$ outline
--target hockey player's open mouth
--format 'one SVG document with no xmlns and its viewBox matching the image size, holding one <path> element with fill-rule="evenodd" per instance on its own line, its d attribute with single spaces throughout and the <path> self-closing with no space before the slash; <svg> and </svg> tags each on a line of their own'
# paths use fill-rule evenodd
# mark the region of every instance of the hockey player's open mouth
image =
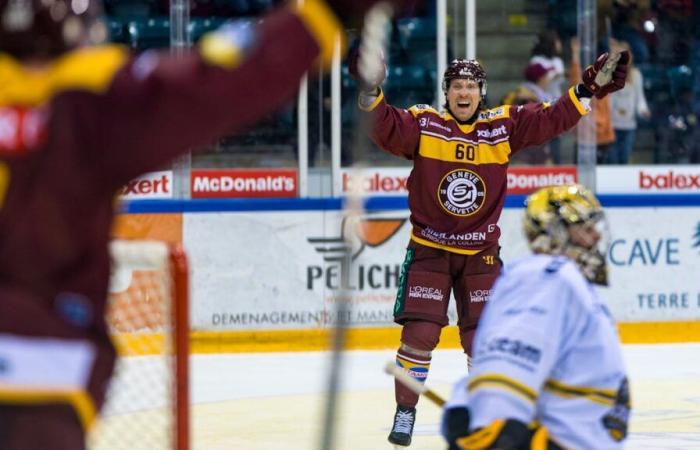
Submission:
<svg viewBox="0 0 700 450">
<path fill-rule="evenodd" d="M 461 108 L 467 109 L 471 106 L 471 102 L 467 101 L 461 101 L 457 103 L 458 108 L 463 109 Z"/>
</svg>

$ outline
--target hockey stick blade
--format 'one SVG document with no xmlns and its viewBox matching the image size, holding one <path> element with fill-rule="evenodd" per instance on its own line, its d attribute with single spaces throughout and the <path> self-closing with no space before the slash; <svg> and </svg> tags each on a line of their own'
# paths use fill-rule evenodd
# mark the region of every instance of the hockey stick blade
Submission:
<svg viewBox="0 0 700 450">
<path fill-rule="evenodd" d="M 434 403 L 437 407 L 443 407 L 446 402 L 441 396 L 434 391 L 423 384 L 417 381 L 409 375 L 405 369 L 397 366 L 395 362 L 389 361 L 385 366 L 385 372 L 390 375 L 394 376 L 396 380 L 397 380 L 418 395 L 422 395 Z"/>
</svg>

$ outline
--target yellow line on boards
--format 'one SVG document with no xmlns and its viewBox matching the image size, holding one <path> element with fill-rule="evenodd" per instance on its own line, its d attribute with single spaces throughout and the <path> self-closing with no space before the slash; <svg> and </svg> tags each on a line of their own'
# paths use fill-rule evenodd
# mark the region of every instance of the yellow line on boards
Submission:
<svg viewBox="0 0 700 450">
<path fill-rule="evenodd" d="M 293 351 L 321 351 L 330 349 L 331 329 L 296 329 L 290 330 L 206 331 L 192 331 L 190 341 L 190 353 L 198 353 L 288 352 Z M 627 344 L 700 342 L 700 321 L 689 321 L 685 322 L 638 322 L 617 324 L 622 342 Z M 347 350 L 357 350 L 395 349 L 398 345 L 401 331 L 399 326 L 378 328 L 356 328 L 347 330 Z M 121 355 L 150 355 L 162 352 L 164 342 L 162 335 L 122 335 L 116 341 L 118 350 Z M 456 326 L 448 326 L 442 332 L 439 349 L 460 348 L 459 336 Z"/>
</svg>

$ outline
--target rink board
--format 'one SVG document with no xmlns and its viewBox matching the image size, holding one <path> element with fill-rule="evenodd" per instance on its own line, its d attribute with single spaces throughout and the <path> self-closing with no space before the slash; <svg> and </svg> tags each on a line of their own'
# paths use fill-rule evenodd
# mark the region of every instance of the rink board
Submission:
<svg viewBox="0 0 700 450">
<path fill-rule="evenodd" d="M 341 319 L 350 329 L 349 348 L 382 348 L 395 346 L 400 331 L 392 322 L 392 312 L 399 272 L 410 230 L 405 197 L 375 197 L 368 201 L 365 213 L 356 224 L 343 221 L 341 200 L 335 199 L 259 199 L 255 200 L 135 201 L 125 205 L 125 214 L 182 214 L 182 240 L 188 253 L 192 270 L 191 316 L 193 332 L 192 349 L 197 352 L 311 350 L 326 348 L 329 329 Z M 621 338 L 626 342 L 669 342 L 700 341 L 700 194 L 682 195 L 601 195 L 610 222 L 611 242 L 609 254 L 611 287 L 600 290 L 620 325 Z M 502 257 L 506 263 L 528 252 L 521 231 L 523 196 L 509 196 L 500 220 Z M 354 260 L 348 280 L 341 279 L 344 272 L 339 250 L 348 235 Z M 337 301 L 352 301 L 351 315 L 343 317 L 333 316 Z M 448 327 L 440 344 L 447 347 L 459 346 L 454 327 Z M 452 324 L 456 318 L 452 307 L 450 313 Z"/>
</svg>

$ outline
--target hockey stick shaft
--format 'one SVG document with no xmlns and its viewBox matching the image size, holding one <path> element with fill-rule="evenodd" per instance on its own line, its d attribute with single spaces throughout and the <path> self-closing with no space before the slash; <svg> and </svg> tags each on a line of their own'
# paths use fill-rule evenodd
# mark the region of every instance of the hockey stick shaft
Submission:
<svg viewBox="0 0 700 450">
<path fill-rule="evenodd" d="M 446 402 L 441 396 L 431 389 L 416 380 L 408 374 L 406 370 L 398 366 L 393 362 L 388 362 L 385 367 L 385 372 L 393 376 L 402 384 L 418 395 L 422 395 L 439 407 L 443 407 Z"/>
<path fill-rule="evenodd" d="M 349 250 L 341 269 L 341 286 L 335 304 L 335 324 L 333 332 L 330 370 L 328 380 L 328 390 L 325 409 L 324 425 L 320 446 L 321 450 L 331 450 L 335 448 L 336 420 L 338 405 L 338 393 L 340 389 L 344 350 L 347 336 L 347 323 L 352 313 L 351 298 L 352 292 L 347 283 L 353 266 L 353 256 Z M 380 62 L 376 60 L 386 44 L 385 30 L 393 12 L 389 4 L 379 2 L 366 15 L 363 30 L 363 40 L 369 47 L 362 65 L 364 73 L 374 70 Z M 351 169 L 351 176 L 358 181 L 361 176 L 361 168 L 364 163 L 368 144 L 368 134 L 371 128 L 370 118 L 365 114 L 360 117 L 355 128 L 352 154 L 356 162 Z M 362 182 L 353 183 L 359 187 L 348 192 L 343 211 L 344 221 L 357 224 L 364 212 Z M 351 232 L 346 235 L 348 249 L 352 249 Z"/>
</svg>

